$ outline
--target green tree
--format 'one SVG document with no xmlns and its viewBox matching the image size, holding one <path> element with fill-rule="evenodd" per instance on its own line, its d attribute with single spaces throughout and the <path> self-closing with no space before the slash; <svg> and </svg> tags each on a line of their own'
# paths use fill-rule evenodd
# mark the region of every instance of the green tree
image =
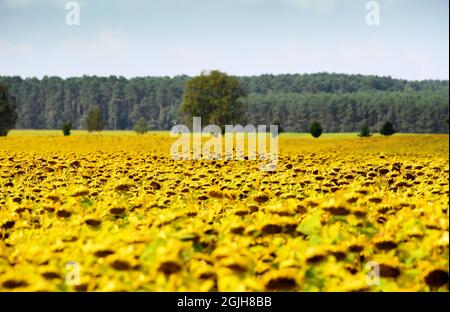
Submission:
<svg viewBox="0 0 450 312">
<path fill-rule="evenodd" d="M 320 137 L 322 135 L 323 131 L 321 124 L 318 122 L 316 121 L 312 123 L 310 127 L 310 132 L 313 137 L 316 138 Z"/>
<path fill-rule="evenodd" d="M 240 123 L 263 124 L 269 125 L 278 122 L 286 132 L 309 132 L 309 121 L 318 120 L 328 132 L 359 132 L 361 123 L 366 122 L 374 129 L 379 129 L 387 119 L 394 125 L 397 132 L 437 133 L 448 133 L 448 126 L 443 121 L 449 112 L 449 85 L 447 80 L 407 81 L 383 77 L 318 73 L 320 74 L 266 75 L 238 78 L 241 88 L 249 95 L 239 99 L 245 109 L 242 113 Z M 56 77 L 31 78 L 23 79 L 17 76 L 0 76 L 0 82 L 8 87 L 8 94 L 16 99 L 17 120 L 14 127 L 36 129 L 62 128 L 64 121 L 72 121 L 73 129 L 84 127 L 88 111 L 95 103 L 101 110 L 105 123 L 105 129 L 132 129 L 140 117 L 144 117 L 149 123 L 149 130 L 169 129 L 174 125 L 173 121 L 181 122 L 180 107 L 186 83 L 193 78 L 187 76 L 163 77 L 140 77 L 128 79 L 114 76 L 106 77 L 87 76 L 63 79 Z"/>
<path fill-rule="evenodd" d="M 384 123 L 380 131 L 380 134 L 387 136 L 393 135 L 395 132 L 395 130 L 392 123 L 388 121 Z"/>
<path fill-rule="evenodd" d="M 88 112 L 86 120 L 86 127 L 88 131 L 88 132 L 99 131 L 103 130 L 105 124 L 103 118 L 102 113 L 99 107 L 92 107 Z"/>
<path fill-rule="evenodd" d="M 0 84 L 0 136 L 6 136 L 10 129 L 13 128 L 17 119 L 17 114 L 15 110 L 16 108 L 15 98 L 10 95 L 8 88 L 4 85 Z"/>
<path fill-rule="evenodd" d="M 64 124 L 62 129 L 64 136 L 70 136 L 71 134 L 72 124 L 71 122 L 67 122 L 65 123 Z"/>
<path fill-rule="evenodd" d="M 360 131 L 361 132 L 357 135 L 360 137 L 368 137 L 372 136 L 371 130 L 370 129 L 366 123 L 364 123 L 361 128 Z"/>
<path fill-rule="evenodd" d="M 209 73 L 203 73 L 199 76 L 193 78 L 186 83 L 185 91 L 182 100 L 180 111 L 187 125 L 192 125 L 192 117 L 202 117 L 202 124 L 214 124 L 220 126 L 223 132 L 225 124 L 234 124 L 240 121 L 243 113 L 242 102 L 238 99 L 245 94 L 237 78 L 233 77 L 219 71 L 213 71 Z"/>
<path fill-rule="evenodd" d="M 142 116 L 136 123 L 134 129 L 137 134 L 145 134 L 148 130 L 148 124 L 144 118 Z"/>
</svg>

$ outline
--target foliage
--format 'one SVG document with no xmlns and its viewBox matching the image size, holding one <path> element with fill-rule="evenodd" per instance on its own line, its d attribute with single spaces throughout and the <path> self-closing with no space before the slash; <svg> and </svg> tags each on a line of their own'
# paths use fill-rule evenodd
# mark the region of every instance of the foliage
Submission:
<svg viewBox="0 0 450 312">
<path fill-rule="evenodd" d="M 11 96 L 6 85 L 0 84 L 0 136 L 6 136 L 9 130 L 14 127 L 17 118 L 15 98 Z"/>
<path fill-rule="evenodd" d="M 138 134 L 144 134 L 148 132 L 148 124 L 146 120 L 142 117 L 137 121 L 137 122 L 134 128 L 135 132 Z"/>
<path fill-rule="evenodd" d="M 70 136 L 71 134 L 72 124 L 71 122 L 67 122 L 65 123 L 64 124 L 62 129 L 64 136 Z"/>
<path fill-rule="evenodd" d="M 245 98 L 246 112 L 246 118 L 250 124 L 273 124 L 279 121 L 286 132 L 309 132 L 309 126 L 313 120 L 319 120 L 324 128 L 330 133 L 341 132 L 359 132 L 361 124 L 366 123 L 372 129 L 380 129 L 385 120 L 389 120 L 395 124 L 397 132 L 414 133 L 447 133 L 447 126 L 439 120 L 448 113 L 449 108 L 448 95 L 448 90 L 433 91 L 401 92 L 394 91 L 358 92 L 341 94 L 321 93 L 291 93 L 287 94 L 273 93 L 265 95 L 257 94 L 250 94 Z"/>
<path fill-rule="evenodd" d="M 395 132 L 395 130 L 393 124 L 391 122 L 387 121 L 388 122 L 385 122 L 380 130 L 380 134 L 387 136 L 393 135 Z"/>
<path fill-rule="evenodd" d="M 323 131 L 322 127 L 320 123 L 316 121 L 315 121 L 311 124 L 310 129 L 310 134 L 315 138 L 317 138 L 321 136 L 323 132 Z"/>
<path fill-rule="evenodd" d="M 207 73 L 203 73 L 199 76 L 193 78 L 186 83 L 186 85 L 180 109 L 186 124 L 192 125 L 192 117 L 201 117 L 204 124 L 218 125 L 223 131 L 226 124 L 234 124 L 239 122 L 242 115 L 242 104 L 238 99 L 245 94 L 240 86 L 238 79 L 218 71 L 212 71 Z"/>
<path fill-rule="evenodd" d="M 372 136 L 372 134 L 370 129 L 366 123 L 362 125 L 360 132 L 358 135 L 360 137 L 368 137 Z"/>
<path fill-rule="evenodd" d="M 328 132 L 358 132 L 362 123 L 367 123 L 371 129 L 380 129 L 385 120 L 391 121 L 399 132 L 428 133 L 447 133 L 447 125 L 442 122 L 442 116 L 447 116 L 449 111 L 448 81 L 412 81 L 400 80 L 386 77 L 318 73 L 301 75 L 266 75 L 247 77 L 237 77 L 241 87 L 248 96 L 242 98 L 244 109 L 242 117 L 246 122 L 256 125 L 261 124 L 270 125 L 278 122 L 285 132 L 308 132 L 310 123 L 318 119 Z M 140 117 L 146 118 L 152 130 L 169 129 L 176 123 L 182 123 L 179 111 L 185 86 L 191 78 L 187 76 L 163 77 L 144 77 L 128 79 L 116 76 L 104 77 L 84 77 L 63 79 L 57 77 L 31 78 L 23 79 L 19 77 L 0 77 L 0 81 L 10 86 L 10 94 L 16 98 L 18 118 L 15 128 L 34 129 L 61 129 L 64 121 L 71 121 L 74 129 L 81 129 L 85 126 L 84 121 L 87 112 L 94 106 L 99 106 L 104 117 L 106 129 L 132 129 Z"/>
<path fill-rule="evenodd" d="M 89 132 L 98 131 L 102 131 L 104 127 L 104 120 L 102 114 L 102 113 L 99 107 L 92 107 L 88 112 L 86 120 L 86 128 Z"/>
</svg>

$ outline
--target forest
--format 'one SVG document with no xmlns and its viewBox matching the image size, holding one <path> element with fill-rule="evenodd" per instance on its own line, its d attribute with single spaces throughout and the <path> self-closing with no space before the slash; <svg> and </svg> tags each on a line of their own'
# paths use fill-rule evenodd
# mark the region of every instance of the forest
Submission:
<svg viewBox="0 0 450 312">
<path fill-rule="evenodd" d="M 326 132 L 357 132 L 364 123 L 376 131 L 384 121 L 391 121 L 398 132 L 419 133 L 443 133 L 448 131 L 449 91 L 449 84 L 447 80 L 408 81 L 386 77 L 322 73 L 309 74 L 263 75 L 258 76 L 238 77 L 240 84 L 246 95 L 240 99 L 245 107 L 245 113 L 242 117 L 242 123 L 261 124 L 279 124 L 283 131 L 292 132 L 306 132 L 311 122 L 319 121 Z M 71 122 L 76 129 L 83 129 L 88 110 L 97 105 L 102 111 L 106 129 L 132 129 L 138 119 L 142 117 L 147 121 L 151 130 L 165 130 L 182 121 L 179 109 L 185 85 L 191 78 L 187 76 L 163 77 L 141 77 L 128 79 L 115 76 L 106 77 L 88 76 L 63 79 L 58 77 L 28 78 L 2 76 L 0 82 L 9 86 L 9 91 L 16 99 L 18 117 L 15 128 L 26 129 L 60 129 L 65 122 Z"/>
</svg>

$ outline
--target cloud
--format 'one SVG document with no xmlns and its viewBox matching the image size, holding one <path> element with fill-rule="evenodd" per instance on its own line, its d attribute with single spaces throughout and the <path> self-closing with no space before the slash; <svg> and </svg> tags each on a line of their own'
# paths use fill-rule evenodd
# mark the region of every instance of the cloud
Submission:
<svg viewBox="0 0 450 312">
<path fill-rule="evenodd" d="M 383 39 L 379 38 L 368 38 L 370 39 L 363 40 L 356 42 L 342 43 L 339 48 L 340 55 L 344 61 L 348 62 L 357 63 L 371 62 L 377 60 L 387 59 L 393 56 L 393 52 L 391 48 Z"/>
<path fill-rule="evenodd" d="M 434 71 L 434 67 L 433 60 L 430 54 L 422 48 L 418 48 L 408 47 L 404 53 L 405 57 L 405 60 L 415 68 L 417 72 L 424 76 L 426 76 L 430 72 Z M 448 66 L 445 67 L 448 69 Z M 448 72 L 447 75 L 448 77 Z"/>
<path fill-rule="evenodd" d="M 338 48 L 338 58 L 334 60 L 333 64 L 338 64 L 337 71 L 343 72 L 347 69 L 353 72 L 359 72 L 365 74 L 391 75 L 397 78 L 418 79 L 423 79 L 430 77 L 430 73 L 440 74 L 434 78 L 448 79 L 448 70 L 442 70 L 442 66 L 434 61 L 432 49 L 415 44 L 402 46 L 400 47 L 387 40 L 380 38 L 369 38 L 365 40 L 343 43 Z"/>
<path fill-rule="evenodd" d="M 34 5 L 38 3 L 38 1 L 34 0 L 3 0 L 4 4 L 8 7 L 15 9 L 23 8 L 28 7 Z"/>
<path fill-rule="evenodd" d="M 42 6 L 51 6 L 60 7 L 64 8 L 65 4 L 69 1 L 67 0 L 0 0 L 0 3 L 3 3 L 8 7 L 12 9 L 28 9 L 33 7 Z M 85 0 L 77 0 L 77 2 L 79 2 L 82 7 L 86 7 L 86 3 L 87 4 Z"/>
<path fill-rule="evenodd" d="M 125 35 L 122 31 L 110 28 L 102 28 L 99 32 L 91 36 L 83 37 L 74 37 L 65 40 L 55 52 L 55 54 L 62 55 L 69 55 L 72 57 L 86 57 L 92 59 L 117 58 L 124 58 L 128 56 L 129 50 L 129 43 Z"/>
<path fill-rule="evenodd" d="M 190 48 L 180 47 L 176 47 L 174 48 L 170 48 L 168 51 L 168 55 L 178 62 L 185 65 L 198 62 L 199 63 L 204 62 L 210 60 L 208 52 L 202 49 Z"/>
<path fill-rule="evenodd" d="M 302 12 L 314 13 L 314 14 L 322 16 L 326 16 L 330 15 L 335 12 L 339 4 L 340 0 L 282 0 L 293 7 L 298 10 Z"/>
<path fill-rule="evenodd" d="M 0 57 L 3 59 L 18 58 L 16 57 L 28 59 L 31 58 L 33 50 L 31 45 L 27 43 L 12 43 L 7 40 L 0 38 Z"/>
<path fill-rule="evenodd" d="M 309 71 L 319 70 L 321 65 L 323 61 L 327 59 L 327 53 L 319 47 L 313 44 L 298 40 L 290 40 L 281 46 L 278 59 L 287 61 L 287 65 L 285 70 L 289 70 L 289 68 L 308 68 Z"/>
</svg>

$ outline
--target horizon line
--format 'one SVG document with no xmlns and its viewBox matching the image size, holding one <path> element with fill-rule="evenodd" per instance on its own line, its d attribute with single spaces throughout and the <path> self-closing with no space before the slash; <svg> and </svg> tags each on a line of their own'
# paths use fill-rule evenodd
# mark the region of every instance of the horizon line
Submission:
<svg viewBox="0 0 450 312">
<path fill-rule="evenodd" d="M 246 75 L 239 75 L 231 74 L 225 71 L 218 70 L 225 73 L 230 76 L 241 78 L 248 78 L 266 76 L 294 76 L 298 75 L 303 76 L 324 74 L 329 75 L 358 76 L 367 77 L 386 78 L 403 81 L 413 82 L 434 81 L 449 82 L 449 78 L 434 78 L 416 79 L 400 78 L 389 75 L 367 74 L 355 73 L 333 72 L 324 71 L 303 73 L 298 72 L 296 73 L 292 72 L 280 73 L 266 73 Z M 168 78 L 172 79 L 178 77 L 187 77 L 192 78 L 201 75 L 202 71 L 197 75 L 190 75 L 182 73 L 174 75 L 144 75 L 128 76 L 117 74 L 104 75 L 90 74 L 86 74 L 75 76 L 52 75 L 54 74 L 39 76 L 29 76 L 13 74 L 14 75 L 0 74 L 0 78 L 9 77 L 18 77 L 24 80 L 31 79 L 43 80 L 45 78 L 58 78 L 63 80 L 74 79 L 79 79 L 87 77 L 90 78 L 96 77 L 97 78 L 108 78 L 115 77 L 120 79 L 123 78 L 127 80 L 147 78 Z"/>
</svg>

